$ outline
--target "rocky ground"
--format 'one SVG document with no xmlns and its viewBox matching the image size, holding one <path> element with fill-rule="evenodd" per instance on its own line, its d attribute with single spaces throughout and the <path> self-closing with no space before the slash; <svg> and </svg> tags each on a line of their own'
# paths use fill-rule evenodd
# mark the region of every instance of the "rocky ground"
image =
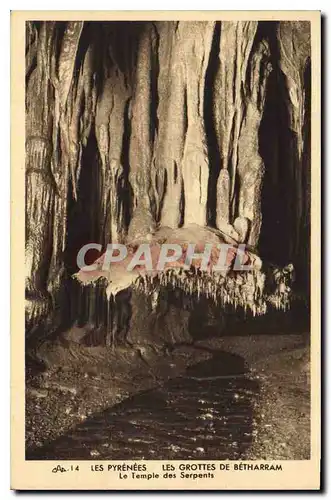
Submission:
<svg viewBox="0 0 331 500">
<path fill-rule="evenodd" d="M 33 374 L 33 370 L 27 370 L 26 399 L 26 448 L 35 448 L 64 434 L 91 415 L 110 407 L 139 392 L 155 387 L 170 378 L 174 378 L 184 372 L 187 366 L 208 358 L 211 354 L 201 349 L 188 346 L 178 347 L 171 353 L 159 353 L 148 347 L 133 348 L 129 345 L 127 348 L 119 347 L 115 349 L 104 347 L 86 347 L 73 343 L 64 345 L 60 342 L 55 343 L 47 342 L 42 348 L 49 364 L 46 370 L 37 374 Z"/>
<path fill-rule="evenodd" d="M 245 339 L 241 338 L 225 339 L 214 341 L 213 346 L 227 346 L 228 350 L 244 355 L 249 361 L 252 378 L 259 380 L 260 386 L 260 392 L 255 411 L 255 438 L 247 458 L 264 460 L 309 459 L 310 455 L 310 352 L 307 336 L 297 335 L 274 335 L 272 336 L 252 336 Z"/>
<path fill-rule="evenodd" d="M 241 356 L 249 370 L 251 378 L 259 382 L 260 392 L 255 405 L 253 440 L 247 459 L 308 459 L 310 451 L 310 372 L 308 335 L 278 335 L 235 335 L 195 342 L 194 346 L 185 345 L 176 347 L 172 352 L 157 352 L 148 346 L 112 348 L 102 347 L 86 347 L 74 342 L 46 342 L 41 349 L 46 368 L 42 373 L 27 368 L 26 407 L 26 448 L 32 450 L 40 447 L 75 428 L 86 419 L 142 391 L 160 386 L 168 379 L 178 377 L 190 366 L 212 357 L 214 352 L 224 351 Z"/>
</svg>

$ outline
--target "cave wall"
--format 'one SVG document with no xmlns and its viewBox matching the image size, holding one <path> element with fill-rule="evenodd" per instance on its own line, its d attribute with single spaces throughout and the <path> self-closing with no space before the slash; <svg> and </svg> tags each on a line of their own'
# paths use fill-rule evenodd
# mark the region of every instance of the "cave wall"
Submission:
<svg viewBox="0 0 331 500">
<path fill-rule="evenodd" d="M 192 222 L 221 229 L 233 225 L 244 240 L 274 263 L 294 262 L 300 286 L 307 288 L 309 272 L 310 176 L 310 26 L 308 22 L 205 22 L 201 21 L 111 22 L 29 22 L 26 27 L 26 313 L 28 330 L 47 316 L 62 322 L 74 317 L 72 302 L 78 302 L 76 288 L 71 284 L 70 275 L 76 271 L 76 255 L 82 245 L 89 242 L 122 242 L 145 236 L 158 225 L 175 228 Z"/>
</svg>

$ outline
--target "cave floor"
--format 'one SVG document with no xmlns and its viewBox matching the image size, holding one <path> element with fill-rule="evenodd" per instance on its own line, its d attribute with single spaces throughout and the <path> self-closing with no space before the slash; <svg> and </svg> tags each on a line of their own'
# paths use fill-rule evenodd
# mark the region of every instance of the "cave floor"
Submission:
<svg viewBox="0 0 331 500">
<path fill-rule="evenodd" d="M 64 346 L 60 343 L 45 346 L 48 358 L 48 368 L 41 374 L 28 374 L 26 390 L 26 455 L 28 459 L 194 459 L 308 459 L 310 452 L 310 389 L 309 336 L 300 334 L 260 335 L 232 335 L 197 341 L 192 345 L 177 346 L 173 351 L 161 354 L 150 348 L 84 348 L 74 343 Z"/>
</svg>

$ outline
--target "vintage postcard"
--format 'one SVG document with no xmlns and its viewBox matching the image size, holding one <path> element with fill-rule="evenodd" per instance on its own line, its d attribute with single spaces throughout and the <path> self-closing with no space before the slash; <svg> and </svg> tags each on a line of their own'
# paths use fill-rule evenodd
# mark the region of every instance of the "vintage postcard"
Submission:
<svg viewBox="0 0 331 500">
<path fill-rule="evenodd" d="M 11 367 L 11 464 L 13 489 L 192 490 L 315 490 L 320 488 L 320 328 L 321 324 L 320 227 L 320 104 L 321 84 L 320 11 L 121 12 L 13 11 L 11 21 L 11 163 L 12 172 Z"/>
</svg>

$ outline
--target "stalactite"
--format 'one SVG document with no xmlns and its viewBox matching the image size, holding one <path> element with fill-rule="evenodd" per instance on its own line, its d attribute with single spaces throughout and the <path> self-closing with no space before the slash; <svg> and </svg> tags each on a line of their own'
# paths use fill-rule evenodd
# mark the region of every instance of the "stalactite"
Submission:
<svg viewBox="0 0 331 500">
<path fill-rule="evenodd" d="M 80 100 L 82 96 L 82 84 L 77 85 L 79 79 L 74 78 L 74 71 L 79 42 L 83 27 L 84 22 L 68 22 L 63 34 L 60 51 L 58 59 L 53 58 L 52 65 L 53 69 L 52 74 L 52 81 L 55 91 L 55 104 L 53 136 L 54 152 L 54 175 L 58 182 L 62 197 L 67 189 L 66 181 L 68 178 L 67 169 L 71 168 L 74 196 L 77 197 L 76 186 L 76 179 L 77 159 L 79 146 L 78 133 L 78 123 L 80 116 Z M 60 139 L 61 145 L 61 158 L 58 157 L 58 145 Z"/>
<path fill-rule="evenodd" d="M 182 174 L 182 159 L 185 139 L 187 115 L 186 104 L 186 91 L 184 57 L 181 47 L 176 22 L 159 22 L 157 26 L 159 37 L 159 48 L 158 52 L 159 64 L 158 87 L 158 130 L 154 153 L 152 176 L 152 181 L 155 195 L 157 218 L 163 226 L 178 227 L 181 221 L 181 210 L 183 183 Z"/>
<path fill-rule="evenodd" d="M 152 81 L 155 77 L 153 69 L 154 60 L 156 56 L 156 39 L 155 26 L 152 24 L 147 26 L 141 36 L 139 44 L 136 74 L 136 83 L 134 91 L 131 112 L 131 132 L 129 157 L 130 165 L 130 183 L 132 187 L 134 195 L 133 204 L 133 217 L 129 229 L 129 234 L 131 239 L 146 235 L 153 230 L 155 223 L 152 213 L 151 202 L 151 168 L 154 139 L 154 125 L 150 109 L 153 105 L 152 98 L 152 86 L 156 84 Z"/>
<path fill-rule="evenodd" d="M 242 90 L 246 83 L 246 74 L 248 62 L 251 52 L 258 23 L 254 21 L 246 22 L 222 22 L 221 29 L 218 70 L 215 77 L 213 93 L 214 119 L 220 157 L 221 169 L 217 184 L 216 224 L 219 228 L 224 223 L 233 223 L 233 203 L 238 157 L 238 144 L 241 124 L 243 117 L 243 107 Z"/>
<path fill-rule="evenodd" d="M 91 76 L 91 65 L 89 61 L 89 48 L 85 62 L 81 66 L 78 77 L 73 79 L 73 74 L 74 66 L 72 63 L 75 59 L 71 52 L 77 52 L 82 27 L 80 22 L 77 26 L 72 28 L 68 27 L 66 33 L 69 31 L 68 39 L 64 39 L 63 51 L 65 55 L 59 59 L 59 82 L 61 82 L 56 93 L 56 100 L 59 99 L 60 114 L 59 121 L 62 161 L 62 167 L 69 171 L 72 185 L 74 199 L 77 199 L 77 179 L 80 169 L 80 164 L 82 152 L 82 143 L 86 141 L 86 133 L 80 129 L 85 119 L 81 120 L 83 105 L 87 104 L 87 113 L 89 110 L 89 95 L 86 100 L 84 93 L 87 88 L 86 82 L 90 80 Z M 71 62 L 70 67 L 67 61 Z M 92 87 L 90 91 L 92 94 Z"/>
<path fill-rule="evenodd" d="M 84 22 L 70 22 L 66 25 L 58 57 L 57 57 L 55 49 L 52 54 L 51 70 L 51 78 L 54 89 L 54 121 L 52 141 L 53 145 L 53 153 L 51 161 L 51 167 L 57 188 L 54 204 L 53 243 L 50 270 L 48 281 L 48 289 L 53 295 L 60 288 L 64 270 L 62 255 L 65 249 L 67 228 L 67 208 L 70 170 L 74 196 L 77 197 L 76 180 L 76 175 L 79 170 L 79 162 L 81 155 L 81 145 L 78 133 L 83 86 L 82 81 L 74 78 L 74 70 L 79 42 Z"/>
<path fill-rule="evenodd" d="M 289 115 L 290 127 L 295 135 L 296 145 L 295 155 L 292 160 L 292 168 L 293 184 L 295 191 L 295 203 L 293 204 L 295 213 L 293 232 L 292 257 L 296 257 L 300 251 L 300 229 L 303 223 L 302 218 L 304 210 L 303 175 L 302 171 L 303 167 L 304 135 L 305 135 L 304 129 L 306 108 L 306 92 L 305 73 L 310 57 L 310 22 L 292 22 L 280 21 L 277 32 L 280 54 L 279 64 L 281 69 L 285 75 L 288 94 L 285 97 L 286 102 Z"/>
<path fill-rule="evenodd" d="M 248 68 L 248 84 L 244 91 L 244 114 L 238 141 L 237 168 L 239 183 L 239 189 L 237 194 L 238 200 L 238 216 L 243 220 L 249 220 L 249 230 L 248 243 L 256 248 L 259 238 L 262 220 L 261 205 L 261 195 L 262 183 L 264 172 L 264 165 L 261 157 L 259 153 L 259 129 L 264 108 L 267 80 L 271 70 L 271 64 L 269 60 L 270 53 L 268 45 L 265 41 L 261 41 L 251 59 Z"/>
<path fill-rule="evenodd" d="M 214 24 L 213 22 L 187 22 L 179 23 L 178 30 L 182 41 L 185 58 L 185 71 L 187 95 L 187 127 L 182 164 L 185 202 L 185 213 L 184 224 L 196 223 L 203 226 L 207 223 L 207 200 L 209 169 L 209 165 L 205 131 L 203 122 L 205 77 L 212 40 Z"/>
<path fill-rule="evenodd" d="M 180 273 L 176 270 L 168 270 L 161 276 L 146 280 L 145 277 L 141 277 L 133 283 L 135 289 L 146 296 L 151 298 L 152 304 L 156 289 L 164 287 L 174 292 L 180 290 L 196 302 L 205 297 L 213 301 L 216 306 L 224 308 L 227 306 L 236 310 L 241 308 L 246 314 L 249 310 L 253 316 L 266 314 L 268 306 L 284 311 L 290 308 L 292 276 L 291 278 L 292 267 L 281 269 L 275 268 L 272 275 L 273 283 L 269 281 L 268 286 L 273 285 L 272 293 L 265 291 L 266 279 L 266 273 L 259 271 L 246 273 L 234 272 L 229 273 L 226 277 L 216 273 L 212 274 L 190 272 Z"/>
<path fill-rule="evenodd" d="M 101 160 L 102 170 L 102 176 L 100 190 L 102 226 L 103 226 L 104 239 L 103 243 L 106 244 L 110 241 L 116 242 L 122 239 L 124 225 L 121 216 L 121 206 L 123 202 L 121 194 L 121 189 L 123 189 L 123 168 L 121 164 L 122 151 L 124 128 L 124 120 L 127 103 L 130 96 L 130 89 L 126 86 L 124 76 L 114 61 L 111 71 L 104 84 L 103 88 L 98 98 L 96 111 L 95 126 L 95 131 Z M 110 227 L 105 227 L 109 218 L 110 220 Z"/>
<path fill-rule="evenodd" d="M 278 31 L 278 37 L 280 49 L 280 67 L 286 76 L 289 93 L 290 105 L 289 109 L 290 113 L 290 125 L 292 129 L 297 135 L 297 143 L 299 159 L 301 158 L 304 146 L 303 141 L 303 130 L 305 110 L 305 89 L 304 74 L 307 62 L 310 52 L 309 48 L 310 42 L 310 22 L 292 22 L 280 21 Z"/>
<path fill-rule="evenodd" d="M 52 22 L 28 23 L 26 39 L 26 199 L 27 320 L 33 323 L 50 310 L 48 290 L 53 297 L 69 283 L 62 278 L 73 271 L 64 260 L 72 228 L 71 213 L 81 210 L 83 222 L 75 214 L 74 221 L 89 226 L 83 238 L 101 238 L 100 244 L 126 241 L 131 252 L 139 241 L 160 244 L 172 235 L 186 248 L 188 243 L 214 241 L 214 237 L 230 243 L 247 242 L 257 251 L 262 217 L 261 198 L 264 168 L 259 142 L 270 69 L 270 50 L 279 75 L 284 77 L 285 100 L 294 144 L 291 187 L 283 186 L 293 198 L 293 255 L 297 255 L 305 217 L 309 217 L 308 194 L 304 192 L 303 169 L 307 162 L 307 68 L 309 64 L 309 26 L 303 23 L 284 22 L 274 23 L 266 36 L 259 22 L 183 22 L 167 21 L 132 23 L 86 23 L 76 21 L 62 23 Z M 162 290 L 182 290 L 189 303 L 206 298 L 225 308 L 243 308 L 255 314 L 265 314 L 267 304 L 286 309 L 290 301 L 290 291 L 285 278 L 271 278 L 276 289 L 270 294 L 264 286 L 268 279 L 260 268 L 254 273 L 221 276 L 194 270 L 173 269 L 168 273 L 144 277 L 137 269 L 131 275 L 118 268 L 95 288 L 87 287 L 74 308 L 87 309 L 81 320 L 97 329 L 106 324 L 108 345 L 114 345 L 114 340 L 129 322 L 130 312 L 121 313 L 125 300 L 120 295 L 131 286 L 136 287 L 147 296 L 151 313 L 157 316 L 162 302 Z M 90 207 L 82 209 L 87 191 Z M 212 141 L 206 138 L 211 133 L 216 136 Z M 282 186 L 283 178 L 276 181 Z"/>
<path fill-rule="evenodd" d="M 212 268 L 202 269 L 200 259 L 193 259 L 189 270 L 184 265 L 185 257 L 164 270 L 151 273 L 142 268 L 129 271 L 127 265 L 132 256 L 121 262 L 112 264 L 108 270 L 103 269 L 103 256 L 98 260 L 97 267 L 94 271 L 86 271 L 82 270 L 75 276 L 83 286 L 95 283 L 101 279 L 106 281 L 106 292 L 108 301 L 113 303 L 120 292 L 132 287 L 142 293 L 150 299 L 152 312 L 157 308 L 159 291 L 163 288 L 169 288 L 174 291 L 181 290 L 198 300 L 203 296 L 214 300 L 215 304 L 223 307 L 227 305 L 252 311 L 253 315 L 266 314 L 268 302 L 277 308 L 286 309 L 289 305 L 292 279 L 288 280 L 286 286 L 278 290 L 282 277 L 286 275 L 286 270 L 275 268 L 275 272 L 281 277 L 276 279 L 276 274 L 270 274 L 269 287 L 265 293 L 264 287 L 266 279 L 261 260 L 246 250 L 245 257 L 245 262 L 250 262 L 252 269 L 245 271 L 231 270 L 235 259 L 235 253 L 228 254 L 226 268 L 221 271 Z M 157 263 L 160 247 L 157 240 L 168 243 L 180 245 L 185 253 L 188 243 L 194 239 L 200 252 L 206 242 L 213 245 L 211 259 L 215 265 L 219 260 L 220 252 L 219 243 L 225 243 L 221 232 L 197 225 L 192 225 L 166 231 L 162 230 L 154 235 L 153 249 L 151 251 Z"/>
<path fill-rule="evenodd" d="M 38 30 L 33 22 L 30 21 L 26 23 L 26 41 L 25 64 L 25 70 L 26 78 L 29 79 L 30 75 L 34 68 L 37 62 L 36 60 L 37 56 L 38 44 Z"/>
<path fill-rule="evenodd" d="M 33 315 L 35 322 L 39 320 L 39 314 L 46 314 L 48 310 L 48 301 L 46 287 L 50 256 L 52 245 L 52 227 L 53 205 L 55 190 L 55 184 L 50 167 L 50 162 L 52 151 L 51 137 L 52 129 L 52 117 L 53 97 L 52 88 L 50 84 L 50 65 L 52 42 L 54 35 L 55 23 L 42 24 L 38 37 L 37 64 L 28 81 L 26 97 L 26 200 L 26 292 L 30 298 L 30 304 L 27 310 L 28 318 Z"/>
</svg>

